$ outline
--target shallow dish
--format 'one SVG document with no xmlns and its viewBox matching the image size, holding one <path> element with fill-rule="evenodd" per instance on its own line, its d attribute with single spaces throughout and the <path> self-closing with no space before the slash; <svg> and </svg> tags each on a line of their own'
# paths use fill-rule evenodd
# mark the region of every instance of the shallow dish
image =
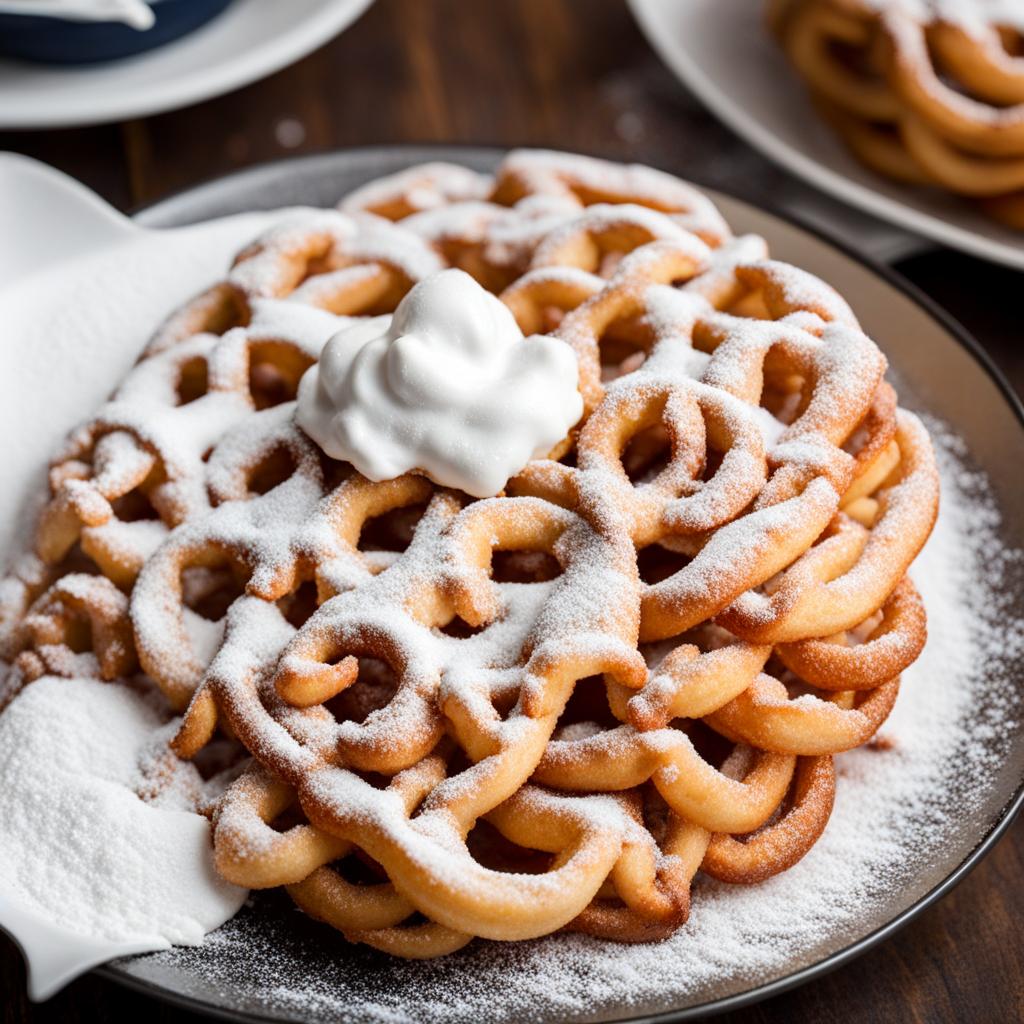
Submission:
<svg viewBox="0 0 1024 1024">
<path fill-rule="evenodd" d="M 136 118 L 186 106 L 241 87 L 297 61 L 338 34 L 363 13 L 373 0 L 291 0 L 287 3 L 268 3 L 263 0 L 233 0 L 227 10 L 188 36 L 153 51 L 112 64 L 78 67 L 34 65 L 12 60 L 0 60 L 0 129 L 31 129 L 68 127 Z"/>
<path fill-rule="evenodd" d="M 633 11 L 649 42 L 676 76 L 716 115 L 757 150 L 811 184 L 852 205 L 927 238 L 977 256 L 1018 268 L 1024 268 L 1024 235 L 997 224 L 955 197 L 936 190 L 915 188 L 888 181 L 859 164 L 816 111 L 802 82 L 785 60 L 768 31 L 763 18 L 764 0 L 629 0 Z"/>
<path fill-rule="evenodd" d="M 150 28 L 142 31 L 120 22 L 86 21 L 50 17 L 0 13 L 0 55 L 59 65 L 86 64 L 114 60 L 154 49 L 186 35 L 221 13 L 231 0 L 152 0 L 154 22 Z"/>
<path fill-rule="evenodd" d="M 486 1004 L 490 1020 L 517 1020 L 527 1007 L 536 1021 L 683 1020 L 763 998 L 837 966 L 886 937 L 957 883 L 1005 830 L 1024 797 L 1024 731 L 1017 725 L 1002 733 L 980 729 L 972 742 L 981 747 L 986 771 L 965 770 L 951 749 L 941 786 L 926 795 L 947 820 L 940 846 L 902 852 L 899 866 L 849 917 L 797 946 L 782 932 L 781 953 L 772 969 L 746 970 L 734 962 L 723 961 L 697 985 L 683 977 L 653 993 L 623 967 L 614 993 L 605 987 L 592 959 L 559 937 L 509 948 L 480 943 L 440 962 L 395 961 L 362 947 L 351 947 L 333 932 L 295 912 L 281 893 L 264 894 L 203 946 L 123 960 L 102 968 L 102 974 L 170 1002 L 237 1020 L 472 1020 Z M 843 293 L 891 359 L 904 402 L 954 425 L 976 465 L 986 473 L 1002 516 L 1001 541 L 1024 549 L 1024 483 L 1016 469 L 1024 458 L 1024 410 L 972 340 L 896 278 L 859 261 L 798 226 L 732 198 L 712 194 L 734 229 L 764 234 L 776 257 L 809 267 Z M 427 159 L 448 159 L 487 170 L 500 156 L 489 150 L 411 147 L 355 150 L 270 165 L 204 185 L 142 212 L 136 220 L 147 227 L 170 227 L 242 210 L 296 204 L 329 205 L 357 184 Z M 1018 663 L 1003 679 L 1004 695 L 1017 722 L 1024 671 Z M 567 985 L 563 993 L 538 986 L 538 964 L 556 965 Z M 1009 573 L 1000 596 L 1006 609 L 1021 613 L 1019 580 Z M 990 710 L 982 693 L 975 708 L 981 717 Z M 964 786 L 971 790 L 970 804 L 962 799 Z"/>
</svg>

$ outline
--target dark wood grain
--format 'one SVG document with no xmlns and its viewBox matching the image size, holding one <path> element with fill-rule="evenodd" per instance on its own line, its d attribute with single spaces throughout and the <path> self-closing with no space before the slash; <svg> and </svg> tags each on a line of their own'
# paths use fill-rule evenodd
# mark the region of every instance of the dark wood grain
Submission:
<svg viewBox="0 0 1024 1024">
<path fill-rule="evenodd" d="M 380 0 L 353 28 L 297 65 L 233 94 L 181 111 L 119 125 L 63 132 L 0 134 L 0 147 L 34 155 L 80 178 L 117 206 L 129 210 L 213 176 L 281 156 L 345 146 L 406 141 L 543 145 L 652 163 L 772 206 L 798 194 L 802 187 L 757 157 L 703 111 L 655 58 L 618 0 Z M 957 890 L 885 944 L 832 974 L 754 1007 L 719 1018 L 732 1024 L 811 1022 L 1015 1021 L 1024 1019 L 1024 827 L 1019 821 L 986 860 Z M 910 260 L 899 269 L 948 307 L 986 346 L 1020 392 L 1024 392 L 1024 349 L 1014 297 L 1023 284 L 1021 275 L 940 250 Z M 23 966 L 14 947 L 0 937 L 0 1024 L 72 1024 L 145 1018 L 155 1024 L 196 1019 L 92 976 L 81 979 L 47 1004 L 32 1007 L 24 996 Z"/>
</svg>

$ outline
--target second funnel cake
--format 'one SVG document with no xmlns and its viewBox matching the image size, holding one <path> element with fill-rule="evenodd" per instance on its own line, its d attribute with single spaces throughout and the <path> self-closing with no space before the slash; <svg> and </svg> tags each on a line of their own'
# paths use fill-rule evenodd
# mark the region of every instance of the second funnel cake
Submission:
<svg viewBox="0 0 1024 1024">
<path fill-rule="evenodd" d="M 228 275 L 164 324 L 106 407 L 73 434 L 55 463 L 35 545 L 2 587 L 8 699 L 41 675 L 149 676 L 183 720 L 173 750 L 192 758 L 220 732 L 233 741 L 240 774 L 214 810 L 216 866 L 226 879 L 251 888 L 285 886 L 300 907 L 356 940 L 405 957 L 441 956 L 478 937 L 514 941 L 567 928 L 625 942 L 664 938 L 687 919 L 696 872 L 750 885 L 795 865 L 821 835 L 832 809 L 835 755 L 870 741 L 896 701 L 900 674 L 923 648 L 926 616 L 907 571 L 935 521 L 939 490 L 930 439 L 883 378 L 887 363 L 841 296 L 814 275 L 770 259 L 762 238 L 733 236 L 708 199 L 663 173 L 547 152 L 512 152 L 492 177 L 449 165 L 425 165 L 362 188 L 331 211 L 309 211 L 265 235 L 241 253 Z M 500 297 L 524 336 L 550 335 L 575 355 L 582 417 L 543 453 L 482 499 L 437 483 L 420 470 L 374 482 L 328 454 L 296 424 L 298 386 L 328 341 L 421 296 L 454 266 Z M 483 428 L 461 440 L 488 447 L 487 413 L 470 401 L 450 413 Z M 430 333 L 404 306 L 395 319 Z M 471 479 L 490 453 L 466 460 Z"/>
<path fill-rule="evenodd" d="M 818 106 L 860 160 L 886 177 L 912 184 L 938 187 L 979 202 L 987 213 L 1017 229 L 1024 229 L 1024 4 L 1019 0 L 769 0 L 769 20 L 791 62 L 811 90 Z"/>
</svg>

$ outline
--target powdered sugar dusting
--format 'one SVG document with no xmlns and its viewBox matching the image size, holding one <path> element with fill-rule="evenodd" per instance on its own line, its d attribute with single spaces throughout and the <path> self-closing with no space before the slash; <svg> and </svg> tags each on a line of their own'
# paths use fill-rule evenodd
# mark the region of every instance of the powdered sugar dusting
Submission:
<svg viewBox="0 0 1024 1024">
<path fill-rule="evenodd" d="M 1008 682 L 1024 653 L 1024 620 L 1013 606 L 1024 572 L 1024 559 L 998 542 L 1000 519 L 985 477 L 967 466 L 964 445 L 938 421 L 928 420 L 941 466 L 944 499 L 935 531 L 911 572 L 928 608 L 930 637 L 922 657 L 904 676 L 900 698 L 882 733 L 887 742 L 841 755 L 835 811 L 823 837 L 797 866 L 755 887 L 729 886 L 699 875 L 694 888 L 695 914 L 674 936 L 661 944 L 628 946 L 567 934 L 513 945 L 478 942 L 459 954 L 432 963 L 387 960 L 387 984 L 381 982 L 379 955 L 347 945 L 319 925 L 296 933 L 297 916 L 251 909 L 208 938 L 203 947 L 156 954 L 157 961 L 187 988 L 224 988 L 233 1006 L 246 1003 L 288 1019 L 374 1022 L 512 1020 L 550 1016 L 586 1021 L 614 1011 L 649 1012 L 703 1001 L 760 984 L 812 962 L 871 931 L 938 883 L 970 849 L 965 820 L 980 838 L 999 809 L 985 804 L 993 775 L 1016 770 L 1004 760 L 1021 712 L 1020 699 Z M 123 963 L 128 972 L 150 973 L 154 957 Z"/>
<path fill-rule="evenodd" d="M 6 436 L 19 437 L 19 444 L 9 446 L 5 457 L 4 486 L 0 491 L 0 551 L 23 547 L 35 520 L 46 462 L 69 429 L 100 406 L 114 382 L 123 377 L 137 354 L 139 339 L 151 331 L 155 318 L 167 313 L 214 277 L 239 246 L 276 215 L 247 214 L 180 230 L 155 233 L 143 232 L 89 259 L 62 264 L 56 271 L 40 273 L 2 292 L 5 335 L 20 341 L 0 348 L 0 362 L 5 378 L 20 381 L 17 389 L 9 388 L 0 409 L 0 423 Z M 47 359 L 24 360 L 23 351 L 30 349 L 46 350 Z M 48 396 L 47 417 L 32 415 L 44 393 Z M 58 375 L 49 371 L 57 363 L 66 370 Z M 31 432 L 24 431 L 25 422 L 33 423 Z"/>
<path fill-rule="evenodd" d="M 648 676 L 635 642 L 646 604 L 688 608 L 706 596 L 754 636 L 774 615 L 773 562 L 752 581 L 738 570 L 795 531 L 809 545 L 833 517 L 856 456 L 874 436 L 864 415 L 876 398 L 886 364 L 842 300 L 809 276 L 770 261 L 762 241 L 732 238 L 704 199 L 665 175 L 543 154 L 513 154 L 490 185 L 472 175 L 460 184 L 437 165 L 401 177 L 349 210 L 300 213 L 247 248 L 226 279 L 159 340 L 90 427 L 77 432 L 50 477 L 57 495 L 40 532 L 40 557 L 55 565 L 81 525 L 82 550 L 103 569 L 93 529 L 113 530 L 114 503 L 138 484 L 169 535 L 158 549 L 129 557 L 130 502 L 115 567 L 127 586 L 140 565 L 128 610 L 140 664 L 177 708 L 196 692 L 186 725 L 186 747 L 209 735 L 211 707 L 248 751 L 292 787 L 312 823 L 353 840 L 405 891 L 399 857 L 430 878 L 415 905 L 430 921 L 459 933 L 515 940 L 574 920 L 624 848 L 646 846 L 659 873 L 669 860 L 618 796 L 566 796 L 543 789 L 545 760 L 502 783 L 503 759 L 546 743 L 558 703 L 545 685 L 569 661 L 580 675 L 607 671 L 631 688 Z M 982 557 L 994 526 L 982 484 L 946 456 L 954 510 L 921 587 L 936 594 L 938 645 L 907 681 L 921 692 L 891 750 L 839 759 L 854 790 L 829 842 L 793 880 L 728 892 L 700 877 L 693 893 L 701 915 L 668 943 L 625 950 L 590 939 L 551 938 L 499 949 L 481 941 L 443 963 L 387 965 L 393 985 L 382 993 L 375 956 L 317 932 L 308 955 L 302 937 L 318 927 L 285 912 L 233 924 L 185 966 L 179 989 L 206 983 L 239 1008 L 239 977 L 264 1015 L 269 990 L 291 1016 L 393 1020 L 617 1014 L 624 1005 L 654 1010 L 727 992 L 814 960 L 946 876 L 966 821 L 982 834 L 998 808 L 987 806 L 1023 768 L 997 760 L 1015 710 L 986 696 L 1005 673 L 987 652 L 1019 653 L 1020 635 L 977 581 L 1015 566 Z M 435 491 L 404 553 L 361 553 L 360 479 L 326 463 L 294 423 L 288 395 L 339 319 L 396 303 L 409 286 L 447 261 L 478 268 L 495 292 L 531 264 L 572 262 L 576 276 L 548 281 L 523 316 L 553 323 L 581 358 L 579 379 L 593 410 L 579 437 L 575 465 L 548 462 L 511 497 L 473 503 Z M 672 577 L 640 590 L 635 551 L 654 528 L 645 505 L 628 512 L 617 492 L 634 492 L 624 460 L 594 443 L 615 408 L 640 421 L 664 408 L 677 432 L 723 452 L 704 479 L 681 444 L 661 471 L 642 449 L 665 439 L 652 429 L 632 466 L 652 473 L 650 491 L 684 533 L 714 533 L 704 546 L 678 545 L 689 561 Z M 547 873 L 502 874 L 477 861 L 464 838 L 482 813 L 472 798 L 491 780 L 490 806 L 507 821 L 571 817 L 582 842 Z M 882 501 L 873 536 L 919 548 L 932 524 L 937 498 L 929 444 L 916 418 L 895 413 L 904 482 Z M 544 583 L 498 583 L 488 574 L 489 549 L 511 550 L 544 525 Z M 327 668 L 333 649 L 372 662 L 354 699 L 368 714 L 335 716 L 306 698 L 347 683 L 353 661 Z M 278 838 L 250 803 L 218 821 L 218 864 L 230 818 L 239 850 L 267 851 Z M 47 653 L 55 636 L 72 672 L 81 656 L 59 628 L 60 605 L 33 610 L 31 641 Z M 813 393 L 782 397 L 763 369 L 776 346 Z M 645 734 L 660 788 L 681 765 L 661 760 L 682 733 L 655 728 Z M 166 726 L 140 754 L 144 788 L 159 787 L 166 770 Z M 613 298 L 627 312 L 605 373 L 598 335 Z M 423 479 L 402 478 L 391 497 L 413 517 L 432 491 Z M 764 707 L 787 698 L 784 684 L 764 676 L 750 691 Z M 401 777 L 419 771 L 431 794 L 414 814 Z M 442 213 L 450 189 L 464 198 L 461 241 Z M 426 758 L 448 730 L 469 758 Z M 171 808 L 203 796 L 177 784 L 161 792 Z M 632 322 L 645 282 L 652 281 L 652 317 Z M 606 756 L 618 762 L 626 726 L 607 733 Z M 507 890 L 498 914 L 476 912 L 494 888 Z M 651 639 L 687 626 L 647 616 Z M 560 737 L 548 749 L 598 747 L 577 735 Z M 312 615 L 301 583 L 313 575 L 320 603 Z M 231 793 L 255 795 L 259 776 L 248 772 Z M 867 716 L 835 704 L 822 713 L 843 721 Z M 562 900 L 543 928 L 528 916 Z M 204 587 L 221 587 L 230 604 L 204 600 Z M 930 488 L 914 483 L 923 450 Z M 391 222 L 414 210 L 419 232 Z M 734 783 L 743 773 L 735 757 L 722 770 Z M 24 598 L 36 580 L 30 564 L 21 583 Z M 39 672 L 23 650 L 16 671 Z M 815 697 L 788 702 L 803 717 Z M 384 791 L 365 772 L 395 777 Z M 863 421 L 864 439 L 839 445 Z M 765 594 L 736 597 L 762 580 Z M 581 864 L 589 889 L 571 882 Z M 496 1011 L 494 989 L 512 993 Z"/>
<path fill-rule="evenodd" d="M 123 685 L 84 679 L 43 678 L 18 697 L 0 719 L 0 767 L 5 784 L 0 790 L 0 813 L 5 825 L 0 837 L 0 877 L 6 897 L 72 933 L 115 942 L 146 942 L 159 949 L 173 943 L 199 943 L 207 931 L 234 915 L 246 892 L 221 880 L 214 871 L 208 821 L 187 807 L 203 785 L 195 768 L 166 756 L 167 729 L 160 727 L 161 717 L 143 698 Z M 144 804 L 139 792 L 158 798 Z"/>
<path fill-rule="evenodd" d="M 1018 0 L 863 0 L 865 7 L 882 12 L 896 10 L 905 12 L 924 24 L 941 20 L 973 29 L 990 25 L 1000 25 L 1024 31 L 1024 5 Z"/>
</svg>

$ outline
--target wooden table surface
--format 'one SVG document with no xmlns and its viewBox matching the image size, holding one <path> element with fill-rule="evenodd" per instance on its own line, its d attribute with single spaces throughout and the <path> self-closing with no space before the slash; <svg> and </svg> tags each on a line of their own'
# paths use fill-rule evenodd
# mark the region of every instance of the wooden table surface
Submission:
<svg viewBox="0 0 1024 1024">
<path fill-rule="evenodd" d="M 127 211 L 205 180 L 267 159 L 346 146 L 406 141 L 548 146 L 646 162 L 768 205 L 799 209 L 805 187 L 766 163 L 711 118 L 660 63 L 617 0 L 379 0 L 354 27 L 293 67 L 237 92 L 181 111 L 122 124 L 64 131 L 0 133 L 0 147 L 35 156 L 81 179 L 113 203 Z M 758 1022 L 859 1022 L 1014 1021 L 1024 1017 L 1024 823 L 1019 820 L 982 864 L 956 890 L 894 937 L 854 962 L 803 987 L 720 1019 L 735 1024 Z M 981 340 L 1021 394 L 1024 390 L 1024 351 L 1016 300 L 1024 283 L 1022 276 L 949 251 L 935 250 L 900 264 L 898 269 L 947 307 Z M 14 946 L 0 936 L 0 1014 L 4 1024 L 146 1019 L 154 1024 L 200 1020 L 93 977 L 82 978 L 48 1003 L 33 1007 L 24 996 L 24 970 Z M 738 31 L 760 31 L 756 17 Z"/>
</svg>

